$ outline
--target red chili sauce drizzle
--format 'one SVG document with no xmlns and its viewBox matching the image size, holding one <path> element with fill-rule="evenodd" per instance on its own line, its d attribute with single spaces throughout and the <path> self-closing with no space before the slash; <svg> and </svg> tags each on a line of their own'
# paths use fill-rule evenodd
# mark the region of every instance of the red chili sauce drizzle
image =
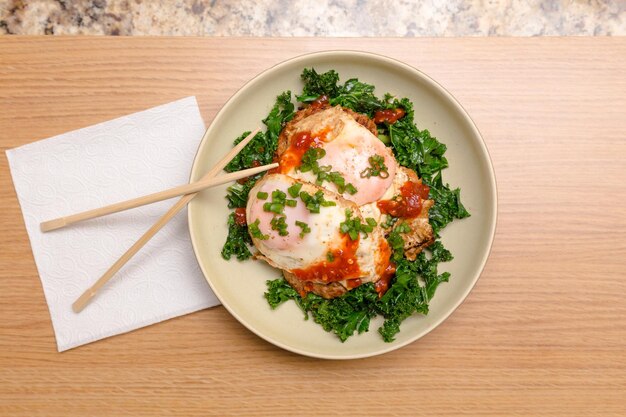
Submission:
<svg viewBox="0 0 626 417">
<path fill-rule="evenodd" d="M 355 288 L 361 285 L 362 284 L 362 280 L 360 278 L 356 278 L 354 279 L 350 279 L 346 281 L 346 285 L 348 290 Z"/>
<path fill-rule="evenodd" d="M 400 187 L 400 195 L 396 196 L 390 200 L 382 200 L 376 203 L 381 212 L 399 218 L 413 218 L 418 216 L 422 209 L 422 201 L 428 198 L 429 190 L 430 190 L 428 186 L 422 183 L 407 181 Z"/>
<path fill-rule="evenodd" d="M 329 99 L 326 95 L 322 95 L 312 102 L 311 103 L 309 107 L 314 109 L 321 108 L 329 104 Z"/>
<path fill-rule="evenodd" d="M 359 244 L 359 239 L 351 240 L 348 236 L 344 236 L 341 248 L 331 250 L 333 261 L 329 261 L 325 260 L 304 269 L 296 269 L 291 272 L 302 281 L 321 281 L 326 283 L 340 281 L 345 279 L 350 280 L 362 276 L 357 260 L 356 254 Z"/>
<path fill-rule="evenodd" d="M 405 115 L 405 111 L 399 107 L 395 109 L 390 109 L 380 110 L 375 112 L 373 120 L 376 124 L 380 124 L 384 122 L 391 124 L 394 123 Z"/>
<path fill-rule="evenodd" d="M 330 128 L 325 128 L 313 134 L 308 131 L 298 132 L 291 141 L 290 145 L 286 151 L 281 156 L 279 162 L 279 172 L 283 174 L 289 173 L 292 169 L 300 166 L 302 162 L 302 158 L 306 151 L 311 148 L 318 148 L 322 147 Z"/>
<path fill-rule="evenodd" d="M 246 209 L 244 208 L 236 208 L 234 211 L 234 220 L 236 224 L 240 226 L 244 226 L 247 224 L 246 213 Z"/>
<path fill-rule="evenodd" d="M 384 271 L 379 279 L 375 284 L 375 289 L 380 298 L 385 294 L 389 287 L 390 280 L 394 277 L 396 270 L 396 265 L 391 261 L 387 266 L 387 267 Z"/>
<path fill-rule="evenodd" d="M 382 263 L 377 266 L 376 272 L 379 277 L 378 281 L 375 282 L 375 288 L 380 298 L 388 290 L 389 282 L 394 275 L 396 270 L 395 265 L 390 260 L 392 252 L 390 247 L 387 241 L 383 239 L 380 243 L 378 248 L 379 258 L 386 261 L 386 263 Z"/>
</svg>

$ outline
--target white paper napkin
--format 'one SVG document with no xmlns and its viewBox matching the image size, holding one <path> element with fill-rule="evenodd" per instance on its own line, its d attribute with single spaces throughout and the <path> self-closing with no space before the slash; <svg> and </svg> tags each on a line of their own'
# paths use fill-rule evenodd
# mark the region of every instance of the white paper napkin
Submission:
<svg viewBox="0 0 626 417">
<path fill-rule="evenodd" d="M 73 225 L 66 228 L 46 233 L 40 231 L 39 224 L 43 221 L 158 191 L 188 182 L 191 164 L 205 127 L 194 96 L 7 151 L 11 171 L 52 320 L 59 352 L 77 346 L 219 304 L 203 277 L 193 253 L 188 232 L 186 210 L 182 211 L 153 238 L 101 291 L 79 315 L 72 311 L 71 304 L 109 268 L 149 227 L 175 203 L 173 199 Z"/>
</svg>

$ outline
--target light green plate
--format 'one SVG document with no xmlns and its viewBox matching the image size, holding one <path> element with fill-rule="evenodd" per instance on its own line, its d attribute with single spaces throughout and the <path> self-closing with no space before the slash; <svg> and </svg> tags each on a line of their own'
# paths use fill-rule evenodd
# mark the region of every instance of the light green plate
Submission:
<svg viewBox="0 0 626 417">
<path fill-rule="evenodd" d="M 280 277 L 280 273 L 262 262 L 252 261 L 240 262 L 236 260 L 226 261 L 219 255 L 227 234 L 226 220 L 229 212 L 225 200 L 226 186 L 205 191 L 196 197 L 188 207 L 190 233 L 197 260 L 209 284 L 226 309 L 247 328 L 266 340 L 284 349 L 308 356 L 332 359 L 354 359 L 381 354 L 404 346 L 422 337 L 443 322 L 462 302 L 475 284 L 486 262 L 494 236 L 497 210 L 496 184 L 492 165 L 485 145 L 477 128 L 461 105 L 441 86 L 420 71 L 393 59 L 367 53 L 346 51 L 330 51 L 301 56 L 282 63 L 264 72 L 249 82 L 228 101 L 217 115 L 205 140 L 201 143 L 192 168 L 191 181 L 197 180 L 231 149 L 233 140 L 246 130 L 254 130 L 271 109 L 277 95 L 287 89 L 295 93 L 301 92 L 300 72 L 306 67 L 314 67 L 319 73 L 334 68 L 343 80 L 354 77 L 376 86 L 376 93 L 380 96 L 386 92 L 410 98 L 415 103 L 415 119 L 419 128 L 428 130 L 448 147 L 447 157 L 451 166 L 443 172 L 444 181 L 462 189 L 462 201 L 473 216 L 451 223 L 442 233 L 442 241 L 455 257 L 452 262 L 440 264 L 440 271 L 449 271 L 452 275 L 450 281 L 439 286 L 427 316 L 416 315 L 404 321 L 394 343 L 384 343 L 377 330 L 383 321 L 379 318 L 372 321 L 369 332 L 354 336 L 342 344 L 334 334 L 326 332 L 311 320 L 305 321 L 302 313 L 292 301 L 272 311 L 263 296 L 267 280 Z"/>
</svg>

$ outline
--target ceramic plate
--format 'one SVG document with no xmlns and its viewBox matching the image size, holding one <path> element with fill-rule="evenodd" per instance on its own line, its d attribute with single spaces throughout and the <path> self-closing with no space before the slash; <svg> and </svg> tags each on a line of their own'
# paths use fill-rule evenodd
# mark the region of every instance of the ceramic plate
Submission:
<svg viewBox="0 0 626 417">
<path fill-rule="evenodd" d="M 227 235 L 226 221 L 229 211 L 225 200 L 226 186 L 201 192 L 189 205 L 189 227 L 194 250 L 200 266 L 209 284 L 226 309 L 246 327 L 264 339 L 284 349 L 308 356 L 332 359 L 350 359 L 377 355 L 402 347 L 422 337 L 443 322 L 462 302 L 475 284 L 486 262 L 495 232 L 497 206 L 495 177 L 486 147 L 475 125 L 461 105 L 441 86 L 422 72 L 393 59 L 362 52 L 330 51 L 301 56 L 282 63 L 264 72 L 249 82 L 228 101 L 214 119 L 205 140 L 201 143 L 192 168 L 191 181 L 197 180 L 231 149 L 233 140 L 246 130 L 254 130 L 271 109 L 277 95 L 286 90 L 296 93 L 301 91 L 300 73 L 304 67 L 313 67 L 319 72 L 335 69 L 340 75 L 342 81 L 354 77 L 376 86 L 376 93 L 380 96 L 386 92 L 410 98 L 415 103 L 415 119 L 419 128 L 428 130 L 448 147 L 447 157 L 451 166 L 443 172 L 444 181 L 454 187 L 461 186 L 463 203 L 472 215 L 466 219 L 454 221 L 442 233 L 442 241 L 455 257 L 453 261 L 440 264 L 440 272 L 448 271 L 452 274 L 450 281 L 439 286 L 427 316 L 416 315 L 404 321 L 394 343 L 384 343 L 377 330 L 382 323 L 382 318 L 372 319 L 369 332 L 354 336 L 342 344 L 334 334 L 326 332 L 311 320 L 305 321 L 301 312 L 294 302 L 287 302 L 272 311 L 263 296 L 266 289 L 265 281 L 281 277 L 280 272 L 259 261 L 226 261 L 219 255 Z"/>
</svg>

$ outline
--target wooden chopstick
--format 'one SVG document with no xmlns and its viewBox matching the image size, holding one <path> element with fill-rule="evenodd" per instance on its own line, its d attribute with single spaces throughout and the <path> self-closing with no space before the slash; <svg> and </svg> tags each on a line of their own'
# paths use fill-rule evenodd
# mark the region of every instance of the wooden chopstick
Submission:
<svg viewBox="0 0 626 417">
<path fill-rule="evenodd" d="M 91 301 L 97 293 L 126 263 L 166 224 L 198 194 L 192 193 L 184 196 L 173 206 L 134 244 L 88 289 L 73 303 L 72 307 L 74 312 L 78 313 L 84 309 Z M 202 181 L 215 177 L 252 139 L 261 129 L 256 129 L 242 141 L 237 145 L 206 174 L 201 180 Z M 208 128 L 202 139 L 203 142 L 208 135 Z"/>
<path fill-rule="evenodd" d="M 47 221 L 41 223 L 40 227 L 42 232 L 46 232 L 62 228 L 71 224 L 134 208 L 186 194 L 196 193 L 205 189 L 247 177 L 269 170 L 278 166 L 277 162 L 266 165 L 218 176 L 213 178 L 205 179 L 199 181 L 129 200 L 67 216 Z"/>
</svg>

